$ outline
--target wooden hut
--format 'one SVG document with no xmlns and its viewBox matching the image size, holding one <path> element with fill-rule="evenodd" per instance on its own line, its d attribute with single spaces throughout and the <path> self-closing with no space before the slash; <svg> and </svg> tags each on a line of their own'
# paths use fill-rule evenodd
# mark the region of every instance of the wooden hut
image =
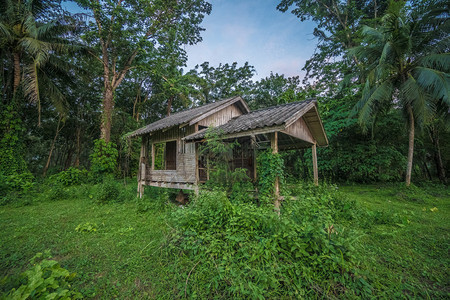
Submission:
<svg viewBox="0 0 450 300">
<path fill-rule="evenodd" d="M 224 140 L 237 140 L 241 146 L 239 151 L 233 152 L 232 166 L 247 169 L 250 176 L 256 178 L 255 149 L 261 149 L 272 148 L 274 153 L 280 150 L 301 149 L 312 147 L 313 158 L 314 180 L 317 185 L 318 179 L 316 148 L 329 145 L 317 108 L 317 101 L 313 99 L 276 106 L 258 110 L 251 112 L 248 106 L 241 97 L 234 97 L 195 108 L 176 113 L 132 132 L 129 136 L 133 137 L 142 136 L 142 142 L 140 160 L 140 169 L 138 175 L 138 191 L 141 196 L 145 185 L 180 189 L 197 189 L 198 185 L 207 180 L 208 176 L 204 161 L 199 155 L 198 144 L 204 142 L 207 128 L 212 126 L 218 128 Z"/>
</svg>

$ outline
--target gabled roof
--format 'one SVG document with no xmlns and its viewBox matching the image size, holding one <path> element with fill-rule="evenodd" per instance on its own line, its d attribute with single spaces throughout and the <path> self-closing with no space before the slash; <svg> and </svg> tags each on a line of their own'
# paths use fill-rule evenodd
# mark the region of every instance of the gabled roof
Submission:
<svg viewBox="0 0 450 300">
<path fill-rule="evenodd" d="M 237 133 L 243 133 L 264 128 L 274 127 L 274 131 L 284 130 L 300 118 L 304 117 L 307 124 L 310 130 L 317 142 L 319 146 L 324 146 L 328 145 L 328 141 L 316 108 L 317 102 L 314 98 L 303 101 L 290 103 L 258 110 L 237 117 L 222 125 L 217 128 L 225 138 L 228 136 L 236 136 Z M 206 133 L 206 128 L 184 138 L 184 140 L 189 141 L 199 140 L 204 138 Z"/>
<path fill-rule="evenodd" d="M 133 137 L 142 135 L 153 132 L 159 130 L 168 128 L 179 125 L 186 124 L 192 125 L 214 113 L 226 107 L 235 103 L 239 102 L 240 107 L 243 111 L 243 113 L 247 113 L 250 111 L 247 105 L 243 99 L 239 96 L 237 96 L 198 107 L 182 111 L 171 115 L 167 117 L 150 124 L 135 131 L 129 134 L 128 137 Z"/>
</svg>

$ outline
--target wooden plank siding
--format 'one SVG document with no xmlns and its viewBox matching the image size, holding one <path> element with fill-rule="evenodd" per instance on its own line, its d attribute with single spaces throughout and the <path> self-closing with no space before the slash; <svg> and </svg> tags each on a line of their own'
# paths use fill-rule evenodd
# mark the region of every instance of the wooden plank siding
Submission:
<svg viewBox="0 0 450 300">
<path fill-rule="evenodd" d="M 219 126 L 224 124 L 231 120 L 232 118 L 237 117 L 243 114 L 241 110 L 235 105 L 237 104 L 234 104 L 227 107 L 226 107 L 212 115 L 209 116 L 198 122 L 198 125 L 203 126 L 209 127 L 212 126 Z"/>
<path fill-rule="evenodd" d="M 309 143 L 314 144 L 315 140 L 313 136 L 308 127 L 308 126 L 303 118 L 300 118 L 284 130 L 282 132 L 290 135 L 301 140 L 309 142 Z"/>
<path fill-rule="evenodd" d="M 144 185 L 169 188 L 198 190 L 198 185 L 207 178 L 206 165 L 199 156 L 199 144 L 205 141 L 206 127 L 217 127 L 224 134 L 223 139 L 228 142 L 239 138 L 242 146 L 234 150 L 232 159 L 230 163 L 233 168 L 246 168 L 251 178 L 256 178 L 255 148 L 262 149 L 271 147 L 273 152 L 277 153 L 281 150 L 313 148 L 314 184 L 318 183 L 316 147 L 329 145 L 317 108 L 317 101 L 313 99 L 285 104 L 251 112 L 241 97 L 227 99 L 214 105 L 210 104 L 178 113 L 146 126 L 134 132 L 135 136 L 141 135 L 143 139 L 140 161 L 140 172 L 138 173 L 139 191 L 142 195 Z M 165 148 L 165 170 L 155 170 L 155 148 L 155 144 L 177 142 Z M 279 182 L 278 177 L 275 182 L 276 210 L 280 207 L 279 188 Z"/>
<path fill-rule="evenodd" d="M 242 110 L 235 104 L 233 104 L 217 111 L 213 114 L 192 125 L 188 125 L 184 124 L 180 126 L 175 126 L 167 129 L 159 130 L 150 134 L 149 139 L 152 146 L 150 149 L 154 149 L 153 145 L 159 143 L 163 143 L 172 141 L 176 141 L 177 145 L 176 162 L 176 170 L 155 170 L 153 160 L 147 170 L 145 181 L 145 185 L 189 189 L 193 189 L 193 185 L 197 183 L 197 164 L 196 147 L 195 143 L 186 143 L 182 138 L 195 132 L 199 126 L 219 126 L 226 123 L 233 118 L 243 114 Z M 154 161 L 154 154 L 150 156 Z M 144 154 L 148 157 L 150 155 Z"/>
</svg>

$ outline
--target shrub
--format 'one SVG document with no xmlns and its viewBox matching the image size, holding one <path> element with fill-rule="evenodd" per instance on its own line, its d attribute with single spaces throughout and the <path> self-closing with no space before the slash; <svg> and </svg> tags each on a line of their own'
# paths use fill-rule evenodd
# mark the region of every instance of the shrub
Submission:
<svg viewBox="0 0 450 300">
<path fill-rule="evenodd" d="M 153 211 L 163 212 L 168 210 L 172 206 L 170 202 L 171 197 L 175 198 L 176 195 L 170 194 L 170 191 L 167 189 L 154 187 L 146 187 L 145 192 L 143 198 L 136 198 L 137 212 L 140 213 L 144 213 L 150 210 Z"/>
<path fill-rule="evenodd" d="M 32 174 L 28 172 L 24 172 L 22 173 L 13 174 L 9 175 L 5 175 L 0 173 L 0 187 L 3 191 L 0 191 L 0 195 L 5 195 L 11 191 L 26 192 L 30 190 L 34 185 L 34 181 L 33 183 L 34 178 Z"/>
<path fill-rule="evenodd" d="M 53 184 L 47 192 L 48 198 L 48 200 L 55 201 L 67 199 L 69 197 L 69 193 L 67 190 L 67 188 L 60 183 L 55 183 L 57 184 Z"/>
<path fill-rule="evenodd" d="M 93 196 L 94 201 L 99 204 L 116 203 L 120 203 L 132 199 L 136 196 L 134 186 L 131 186 L 127 188 L 120 182 L 116 181 L 112 176 L 107 176 L 103 181 L 103 183 L 99 184 L 96 191 Z"/>
<path fill-rule="evenodd" d="M 305 190 L 294 199 L 284 202 L 280 217 L 275 213 L 272 205 L 256 205 L 252 203 L 230 201 L 225 192 L 220 190 L 204 191 L 186 208 L 172 213 L 172 219 L 175 230 L 167 242 L 170 257 L 185 257 L 188 262 L 197 262 L 198 268 L 192 275 L 192 264 L 186 263 L 185 275 L 178 268 L 182 263 L 176 261 L 168 266 L 175 275 L 180 274 L 184 278 L 174 278 L 173 282 L 178 282 L 178 298 L 189 292 L 205 298 L 292 298 L 321 297 L 351 295 L 354 287 L 362 284 L 354 273 L 354 260 L 351 243 L 350 234 L 341 223 L 352 218 L 353 202 L 341 198 L 333 186 L 325 188 Z M 186 278 L 187 273 L 191 274 L 188 286 Z"/>
<path fill-rule="evenodd" d="M 51 177 L 50 179 L 54 181 L 62 184 L 66 186 L 78 185 L 82 183 L 86 183 L 87 181 L 88 175 L 88 171 L 84 169 L 80 169 L 72 167 L 71 167 L 66 170 L 58 173 L 52 176 Z"/>
<path fill-rule="evenodd" d="M 258 175 L 259 197 L 260 201 L 265 203 L 269 203 L 273 202 L 274 198 L 274 184 L 277 177 L 279 178 L 280 182 L 284 182 L 284 174 L 283 170 L 284 162 L 280 154 L 276 154 L 272 153 L 271 148 L 259 154 L 257 158 L 258 166 Z"/>
<path fill-rule="evenodd" d="M 102 139 L 99 139 L 94 142 L 94 152 L 90 155 L 91 161 L 91 173 L 92 171 L 94 181 L 98 181 L 102 179 L 104 175 L 110 174 L 114 173 L 116 169 L 117 163 L 118 152 L 115 144 L 111 142 L 107 143 Z"/>
<path fill-rule="evenodd" d="M 39 252 L 31 261 L 32 266 L 21 275 L 20 286 L 11 289 L 4 297 L 8 299 L 82 299 L 82 294 L 72 289 L 70 283 L 75 277 L 76 273 L 71 273 L 67 270 L 61 267 L 57 261 L 49 259 L 50 257 L 48 253 L 45 255 Z"/>
</svg>

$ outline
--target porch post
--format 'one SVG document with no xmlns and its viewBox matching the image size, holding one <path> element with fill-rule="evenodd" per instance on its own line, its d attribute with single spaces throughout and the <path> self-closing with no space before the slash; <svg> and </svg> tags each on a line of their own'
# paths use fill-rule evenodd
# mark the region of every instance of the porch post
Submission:
<svg viewBox="0 0 450 300">
<path fill-rule="evenodd" d="M 277 177 L 276 176 L 274 185 L 274 189 L 275 203 L 274 201 L 275 210 L 279 215 L 280 213 L 280 194 L 279 181 L 279 177 Z M 275 132 L 271 134 L 271 145 L 273 155 L 278 153 L 278 132 Z"/>
<path fill-rule="evenodd" d="M 317 187 L 318 185 L 318 173 L 317 156 L 316 147 L 316 143 L 314 143 L 312 147 L 312 153 L 313 165 L 313 169 L 314 183 Z"/>
<path fill-rule="evenodd" d="M 144 135 L 142 138 L 139 165 L 139 171 L 137 176 L 138 184 L 138 195 L 136 195 L 140 198 L 142 198 L 144 193 L 144 187 L 146 176 L 146 166 L 147 140 L 148 142 L 147 136 Z"/>
<path fill-rule="evenodd" d="M 199 147 L 198 143 L 194 143 L 195 145 L 195 177 L 194 192 L 197 197 L 199 194 Z M 194 126 L 194 132 L 198 132 L 199 129 L 198 124 L 197 122 Z"/>
</svg>

